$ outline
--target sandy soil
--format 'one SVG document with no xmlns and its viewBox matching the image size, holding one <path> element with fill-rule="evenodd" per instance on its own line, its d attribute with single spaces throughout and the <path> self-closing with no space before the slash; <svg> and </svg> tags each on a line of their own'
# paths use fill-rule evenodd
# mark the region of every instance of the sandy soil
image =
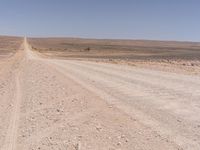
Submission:
<svg viewBox="0 0 200 150">
<path fill-rule="evenodd" d="M 99 62 L 103 62 L 115 64 L 123 64 L 133 66 L 140 68 L 145 68 L 169 72 L 174 72 L 184 74 L 196 74 L 200 75 L 200 43 L 196 42 L 188 42 L 166 41 L 161 41 L 139 40 L 109 40 L 91 39 L 69 38 L 29 38 L 28 40 L 31 45 L 32 49 L 39 52 L 44 56 L 48 58 L 67 59 L 85 60 Z"/>
<path fill-rule="evenodd" d="M 26 39 L 19 50 L 16 55 L 5 62 L 5 60 L 1 63 L 0 76 L 0 149 L 5 150 L 48 150 L 52 149 L 57 150 L 114 150 L 118 149 L 150 150 L 199 150 L 200 148 L 200 110 L 200 76 L 196 75 L 186 75 L 124 65 L 92 62 L 90 61 L 66 60 L 53 59 L 45 58 L 30 49 Z"/>
<path fill-rule="evenodd" d="M 23 38 L 22 37 L 18 37 L 4 36 L 0 36 L 0 59 L 11 56 L 19 49 L 19 47 L 23 41 Z"/>
</svg>

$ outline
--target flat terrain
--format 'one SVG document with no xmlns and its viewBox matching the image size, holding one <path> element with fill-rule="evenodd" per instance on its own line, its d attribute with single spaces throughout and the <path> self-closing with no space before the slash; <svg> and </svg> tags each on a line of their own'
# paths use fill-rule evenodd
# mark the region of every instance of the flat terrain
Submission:
<svg viewBox="0 0 200 150">
<path fill-rule="evenodd" d="M 188 42 L 175 42 L 171 41 L 167 42 L 163 41 L 127 40 L 100 40 L 68 38 L 29 38 L 29 42 L 32 46 L 32 50 L 37 50 L 43 53 L 51 55 L 61 57 L 87 58 L 106 58 L 110 59 L 110 58 L 114 59 L 147 60 L 154 60 L 164 59 L 173 60 L 171 59 L 200 60 L 200 43 Z"/>
<path fill-rule="evenodd" d="M 10 56 L 14 54 L 19 48 L 19 47 L 21 44 L 23 40 L 23 38 L 17 37 L 1 36 L 0 37 L 0 58 L 7 56 Z"/>
<path fill-rule="evenodd" d="M 168 58 L 160 48 L 154 59 L 152 52 L 147 50 L 144 52 L 134 52 L 140 55 L 146 55 L 145 58 L 140 58 L 144 65 L 138 65 L 133 52 L 130 52 L 133 57 L 130 62 L 136 65 L 127 65 L 128 61 L 123 57 L 119 59 L 125 63 L 115 63 L 119 58 L 114 59 L 113 55 L 128 54 L 122 50 L 113 54 L 110 51 L 110 58 L 105 54 L 105 58 L 98 58 L 101 49 L 90 55 L 94 48 L 89 45 L 82 47 L 83 51 L 77 48 L 72 49 L 68 52 L 69 48 L 63 49 L 57 47 L 55 38 L 52 42 L 46 39 L 50 45 L 41 40 L 35 39 L 28 40 L 29 42 L 25 39 L 20 49 L 16 52 L 14 56 L 1 60 L 0 81 L 0 149 L 5 150 L 64 150 L 68 149 L 73 150 L 114 150 L 118 149 L 127 150 L 200 150 L 200 144 L 200 100 L 200 77 L 198 73 L 199 52 L 198 47 L 198 43 L 176 43 L 175 47 L 183 47 L 168 54 L 173 58 Z M 179 64 L 175 66 L 169 62 L 179 60 L 183 63 L 197 63 L 188 65 Z M 158 60 L 163 61 L 170 60 L 165 64 L 169 64 L 169 68 L 162 71 L 163 66 Z M 174 42 L 167 43 L 160 43 L 163 47 L 172 46 Z M 160 67 L 158 68 L 152 67 L 151 62 L 159 62 L 155 65 Z M 190 73 L 189 68 L 193 68 L 194 73 Z M 174 71 L 173 68 L 179 68 L 180 71 Z M 149 59 L 148 55 L 152 55 L 153 59 Z M 64 46 L 66 42 L 60 41 Z M 68 54 L 73 52 L 74 56 Z M 118 48 L 117 43 L 113 44 Z M 78 45 L 74 44 L 74 48 Z"/>
<path fill-rule="evenodd" d="M 191 42 L 159 41 L 137 40 L 99 40 L 89 39 L 67 38 L 30 38 L 29 43 L 31 44 L 34 51 L 39 51 L 44 56 L 62 59 L 69 59 L 88 60 L 92 61 L 119 64 L 127 64 L 133 66 L 159 70 L 163 71 L 172 72 L 180 72 L 186 74 L 200 74 L 200 43 Z"/>
</svg>

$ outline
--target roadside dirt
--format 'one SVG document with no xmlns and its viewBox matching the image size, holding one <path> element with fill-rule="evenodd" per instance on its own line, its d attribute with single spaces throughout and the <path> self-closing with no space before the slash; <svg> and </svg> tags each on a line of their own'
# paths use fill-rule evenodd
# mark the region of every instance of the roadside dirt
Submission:
<svg viewBox="0 0 200 150">
<path fill-rule="evenodd" d="M 116 64 L 99 63 L 86 61 L 68 60 L 50 59 L 42 57 L 30 49 L 26 39 L 25 39 L 21 49 L 11 60 L 0 63 L 5 67 L 0 69 L 0 138 L 0 149 L 5 150 L 44 150 L 55 149 L 64 150 L 68 149 L 73 150 L 114 150 L 118 149 L 129 150 L 158 150 L 162 149 L 169 150 L 200 150 L 200 118 L 198 115 L 200 112 L 200 77 L 197 75 L 184 75 L 122 65 Z"/>
<path fill-rule="evenodd" d="M 89 61 L 100 63 L 106 63 L 113 64 L 126 65 L 133 66 L 139 68 L 145 68 L 145 69 L 161 71 L 175 73 L 179 74 L 192 75 L 200 75 L 200 61 L 198 60 L 177 60 L 166 60 L 162 59 L 158 60 L 133 60 L 115 59 L 87 59 Z M 86 59 L 76 59 L 81 61 L 81 60 L 85 61 Z"/>
<path fill-rule="evenodd" d="M 200 75 L 200 43 L 196 42 L 188 42 L 166 41 L 161 41 L 139 40 L 111 40 L 91 39 L 69 38 L 29 38 L 28 40 L 31 45 L 31 48 L 35 51 L 37 51 L 48 58 L 79 60 L 85 60 L 97 62 L 103 62 L 115 64 L 121 64 L 143 68 L 168 72 L 173 72 L 181 74 L 193 74 Z"/>
</svg>

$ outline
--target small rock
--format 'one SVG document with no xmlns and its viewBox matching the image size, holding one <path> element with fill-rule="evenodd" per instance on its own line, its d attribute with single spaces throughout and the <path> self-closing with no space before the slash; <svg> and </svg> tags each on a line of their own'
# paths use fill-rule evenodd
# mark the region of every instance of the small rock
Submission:
<svg viewBox="0 0 200 150">
<path fill-rule="evenodd" d="M 118 142 L 117 145 L 120 146 L 122 145 L 121 142 Z"/>
<path fill-rule="evenodd" d="M 78 136 L 78 139 L 81 140 L 83 138 L 80 134 L 80 136 Z"/>
<path fill-rule="evenodd" d="M 27 137 L 24 135 L 22 135 L 22 137 Z"/>
<path fill-rule="evenodd" d="M 96 128 L 99 132 L 102 128 L 101 126 L 96 126 Z"/>
<path fill-rule="evenodd" d="M 78 150 L 82 149 L 81 148 L 81 143 L 79 142 L 75 145 L 75 149 Z"/>
<path fill-rule="evenodd" d="M 127 143 L 130 141 L 126 138 L 125 141 Z"/>
</svg>

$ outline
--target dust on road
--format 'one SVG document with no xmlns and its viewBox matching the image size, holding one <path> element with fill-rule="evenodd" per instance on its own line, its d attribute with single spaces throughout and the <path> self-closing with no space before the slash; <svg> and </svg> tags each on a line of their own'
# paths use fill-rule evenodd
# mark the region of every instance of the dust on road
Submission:
<svg viewBox="0 0 200 150">
<path fill-rule="evenodd" d="M 161 150 L 159 149 L 172 150 L 200 150 L 200 118 L 198 115 L 200 112 L 200 77 L 193 75 L 183 75 L 177 74 L 138 68 L 122 65 L 99 63 L 83 61 L 50 59 L 41 57 L 30 50 L 27 40 L 25 39 L 21 50 L 14 56 L 13 60 L 9 60 L 6 67 L 0 70 L 1 74 L 0 79 L 0 99 L 1 103 L 0 124 L 0 149 L 5 150 L 25 150 L 29 149 L 34 150 L 39 149 L 44 150 L 55 149 L 59 149 L 63 150 L 68 149 L 80 150 L 109 149 L 133 149 L 138 150 L 145 149 Z"/>
</svg>

